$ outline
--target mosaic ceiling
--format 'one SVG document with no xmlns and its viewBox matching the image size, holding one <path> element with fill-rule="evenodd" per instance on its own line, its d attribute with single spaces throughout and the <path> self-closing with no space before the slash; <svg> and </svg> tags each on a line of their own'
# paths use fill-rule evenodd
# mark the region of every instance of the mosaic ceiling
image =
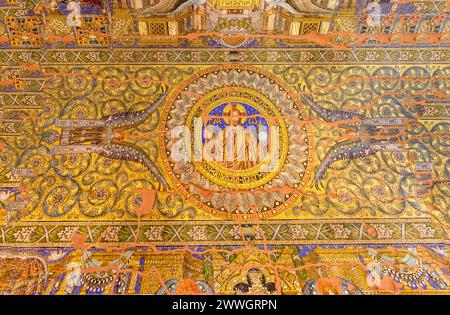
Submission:
<svg viewBox="0 0 450 315">
<path fill-rule="evenodd" d="M 449 240 L 450 236 L 450 124 L 449 120 L 450 66 L 450 7 L 447 1 L 277 0 L 0 0 L 0 284 L 0 294 L 74 295 L 97 294 L 343 294 L 448 294 L 450 282 Z"/>
</svg>

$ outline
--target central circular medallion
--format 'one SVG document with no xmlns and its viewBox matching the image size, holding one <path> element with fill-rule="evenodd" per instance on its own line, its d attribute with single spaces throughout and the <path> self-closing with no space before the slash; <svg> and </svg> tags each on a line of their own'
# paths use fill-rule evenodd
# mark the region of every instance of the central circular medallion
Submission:
<svg viewBox="0 0 450 315">
<path fill-rule="evenodd" d="M 160 143 L 164 167 L 168 174 L 174 189 L 185 197 L 188 201 L 206 212 L 220 217 L 247 219 L 269 217 L 286 210 L 298 197 L 310 176 L 310 165 L 312 146 L 310 127 L 304 121 L 303 109 L 289 86 L 272 74 L 256 67 L 237 65 L 210 67 L 193 75 L 180 85 L 172 95 L 162 112 L 161 129 L 164 133 Z"/>
<path fill-rule="evenodd" d="M 196 102 L 190 111 L 186 121 L 186 126 L 192 131 L 190 145 L 191 158 L 197 170 L 204 176 L 213 182 L 221 186 L 234 189 L 248 189 L 257 187 L 270 181 L 278 172 L 282 164 L 278 161 L 285 160 L 287 153 L 287 131 L 285 122 L 275 117 L 280 117 L 280 113 L 267 97 L 256 91 L 239 86 L 221 88 L 207 93 Z M 206 156 L 202 153 L 202 158 L 195 159 L 193 152 L 211 147 L 213 156 Z M 269 143 L 269 137 L 271 133 L 278 137 Z M 196 130 L 194 125 L 197 120 L 201 126 Z M 201 140 L 196 142 L 196 137 Z"/>
</svg>

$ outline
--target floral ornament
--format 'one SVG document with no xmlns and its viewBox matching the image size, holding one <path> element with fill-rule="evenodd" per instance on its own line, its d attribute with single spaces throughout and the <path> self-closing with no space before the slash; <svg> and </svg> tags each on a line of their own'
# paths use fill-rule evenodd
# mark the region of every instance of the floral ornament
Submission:
<svg viewBox="0 0 450 315">
<path fill-rule="evenodd" d="M 17 242 L 30 242 L 32 237 L 35 233 L 36 227 L 23 227 L 17 231 L 13 234 Z"/>
<path fill-rule="evenodd" d="M 229 233 L 231 237 L 232 236 L 235 240 L 239 240 L 243 238 L 243 234 L 244 234 L 241 226 L 239 225 L 235 225 L 230 229 Z"/>
<path fill-rule="evenodd" d="M 271 51 L 267 52 L 267 61 L 271 61 L 274 62 L 279 60 L 281 56 L 280 55 L 278 52 L 274 51 Z"/>
<path fill-rule="evenodd" d="M 101 236 L 101 238 L 103 241 L 112 242 L 118 242 L 119 240 L 119 234 L 122 228 L 121 226 L 109 226 L 102 232 Z"/>
<path fill-rule="evenodd" d="M 261 240 L 265 238 L 265 231 L 259 226 L 254 226 L 254 238 L 257 240 Z"/>
<path fill-rule="evenodd" d="M 351 233 L 351 230 L 341 224 L 336 224 L 330 226 L 333 232 L 335 240 L 336 239 L 348 239 Z"/>
<path fill-rule="evenodd" d="M 411 225 L 418 231 L 419 235 L 419 237 L 423 239 L 426 238 L 433 238 L 435 235 L 436 230 L 432 228 L 425 224 L 421 223 Z"/>
<path fill-rule="evenodd" d="M 162 233 L 164 229 L 164 227 L 162 226 L 152 226 L 144 233 L 145 237 L 150 241 L 163 241 L 163 237 Z"/>
<path fill-rule="evenodd" d="M 308 234 L 308 230 L 307 230 L 300 225 L 291 225 L 289 227 L 292 237 L 292 239 L 306 239 L 306 238 Z"/>
<path fill-rule="evenodd" d="M 207 239 L 206 230 L 206 226 L 193 226 L 190 231 L 187 232 L 187 233 L 192 239 L 197 241 L 201 240 L 205 240 Z"/>
<path fill-rule="evenodd" d="M 168 61 L 168 60 L 166 52 L 163 52 L 159 51 L 154 54 L 154 58 L 159 62 L 163 62 Z"/>
<path fill-rule="evenodd" d="M 36 106 L 38 105 L 36 99 L 35 95 L 26 95 L 22 97 L 22 100 L 26 105 L 31 106 Z"/>
<path fill-rule="evenodd" d="M 33 58 L 31 53 L 29 52 L 22 52 L 19 56 L 18 58 L 22 61 L 25 62 L 32 62 Z"/>
<path fill-rule="evenodd" d="M 15 124 L 12 122 L 6 122 L 2 121 L 0 125 L 0 129 L 7 133 L 13 133 L 17 132 L 16 129 Z"/>
<path fill-rule="evenodd" d="M 201 57 L 200 52 L 190 52 L 188 56 L 189 59 L 193 62 L 199 62 L 201 61 Z"/>
<path fill-rule="evenodd" d="M 399 51 L 399 53 L 398 57 L 399 61 L 407 61 L 413 57 L 413 54 L 409 51 Z"/>
<path fill-rule="evenodd" d="M 73 235 L 74 235 L 78 232 L 79 228 L 80 227 L 64 227 L 62 230 L 57 233 L 57 235 L 61 242 L 70 242 L 72 239 Z"/>
<path fill-rule="evenodd" d="M 54 60 L 58 62 L 65 62 L 69 61 L 67 59 L 66 52 L 60 51 L 58 51 L 53 54 L 53 56 Z"/>
<path fill-rule="evenodd" d="M 92 62 L 99 62 L 101 61 L 99 52 L 91 51 L 86 55 L 86 57 L 87 59 Z"/>
<path fill-rule="evenodd" d="M 116 19 L 118 20 L 114 20 L 114 22 L 112 25 L 111 30 L 113 34 L 122 34 L 124 30 L 124 29 L 127 25 L 127 21 L 124 19 Z"/>
<path fill-rule="evenodd" d="M 124 62 L 133 62 L 134 60 L 133 53 L 128 51 L 124 52 L 123 51 L 120 55 L 121 60 Z"/>
<path fill-rule="evenodd" d="M 298 60 L 301 61 L 310 61 L 314 56 L 314 54 L 309 51 L 301 51 L 303 52 L 299 52 Z"/>
<path fill-rule="evenodd" d="M 431 116 L 433 116 L 439 113 L 439 110 L 435 107 L 429 106 L 425 108 L 425 112 L 424 115 Z"/>
<path fill-rule="evenodd" d="M 372 224 L 371 226 L 375 229 L 377 237 L 380 239 L 388 239 L 392 238 L 393 232 L 393 230 L 388 227 L 384 224 Z"/>
</svg>

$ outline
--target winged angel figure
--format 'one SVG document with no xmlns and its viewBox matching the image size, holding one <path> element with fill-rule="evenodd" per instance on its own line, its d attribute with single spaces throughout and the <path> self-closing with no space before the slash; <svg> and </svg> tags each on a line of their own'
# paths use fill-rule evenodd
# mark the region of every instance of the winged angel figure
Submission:
<svg viewBox="0 0 450 315">
<path fill-rule="evenodd" d="M 53 147 L 53 154 L 84 153 L 97 153 L 102 156 L 112 159 L 135 162 L 144 165 L 154 176 L 164 189 L 168 189 L 168 184 L 157 167 L 153 163 L 148 155 L 143 149 L 132 143 L 125 141 L 123 135 L 125 130 L 139 126 L 147 120 L 158 106 L 163 103 L 168 93 L 167 89 L 164 87 L 162 92 L 154 103 L 150 104 L 147 108 L 137 111 L 129 111 L 105 116 L 100 119 L 94 120 L 86 120 L 66 119 L 57 121 L 57 125 L 63 128 L 61 139 L 61 145 Z"/>
</svg>

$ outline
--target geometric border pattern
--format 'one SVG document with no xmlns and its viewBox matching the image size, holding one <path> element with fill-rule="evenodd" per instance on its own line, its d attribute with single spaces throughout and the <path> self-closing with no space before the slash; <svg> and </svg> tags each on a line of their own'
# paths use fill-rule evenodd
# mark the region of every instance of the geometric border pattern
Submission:
<svg viewBox="0 0 450 315">
<path fill-rule="evenodd" d="M 16 245 L 35 244 L 41 246 L 62 246 L 71 244 L 71 236 L 75 233 L 85 235 L 87 243 L 133 243 L 137 246 L 164 244 L 165 245 L 181 245 L 198 244 L 205 245 L 242 244 L 248 242 L 256 244 L 361 244 L 426 243 L 449 243 L 450 237 L 448 231 L 427 219 L 419 219 L 387 220 L 383 219 L 353 220 L 346 219 L 341 223 L 337 218 L 331 221 L 321 220 L 296 221 L 291 220 L 238 223 L 227 221 L 162 221 L 151 223 L 145 221 L 140 223 L 139 232 L 136 222 L 123 222 L 116 224 L 109 222 L 93 222 L 89 225 L 75 222 L 61 224 L 61 222 L 43 222 L 38 226 L 34 223 L 20 223 L 11 227 L 0 227 L 0 245 Z M 378 233 L 371 234 L 371 229 L 376 229 Z M 138 232 L 140 237 L 136 240 Z"/>
</svg>

